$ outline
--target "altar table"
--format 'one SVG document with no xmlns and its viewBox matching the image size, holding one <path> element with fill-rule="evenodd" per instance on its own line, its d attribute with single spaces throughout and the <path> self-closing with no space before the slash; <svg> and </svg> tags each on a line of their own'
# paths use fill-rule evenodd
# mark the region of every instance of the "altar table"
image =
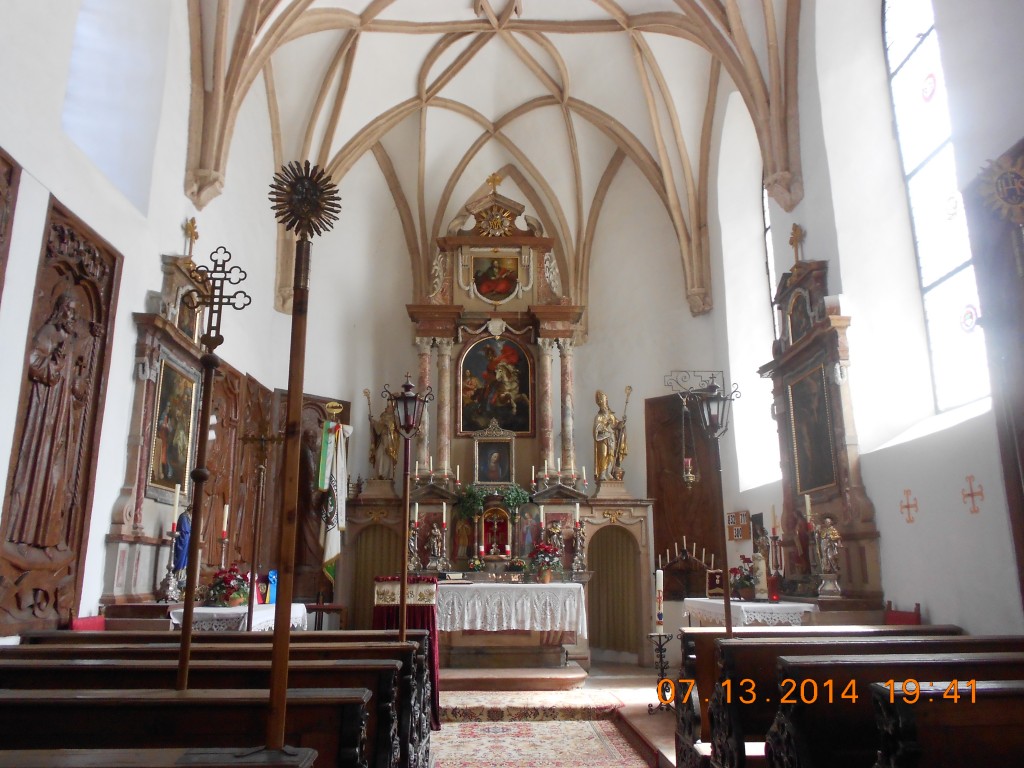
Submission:
<svg viewBox="0 0 1024 768">
<path fill-rule="evenodd" d="M 196 606 L 193 610 L 193 631 L 245 631 L 247 623 L 248 605 L 232 607 L 216 607 Z M 276 604 L 258 604 L 254 606 L 253 631 L 273 631 L 275 623 Z M 295 603 L 290 606 L 290 629 L 307 630 L 307 611 L 304 603 Z M 170 611 L 171 621 L 176 628 L 181 626 L 184 609 L 180 608 Z"/>
<path fill-rule="evenodd" d="M 441 632 L 472 631 L 500 632 L 514 630 L 549 632 L 572 632 L 581 637 L 587 637 L 587 621 L 583 585 L 578 583 L 523 584 L 442 582 L 438 585 L 437 604 L 438 627 Z"/>
<path fill-rule="evenodd" d="M 818 606 L 812 603 L 781 601 L 776 603 L 744 600 L 730 600 L 732 622 L 735 626 L 766 625 L 802 625 L 805 613 L 818 611 Z M 724 626 L 725 622 L 724 600 L 717 598 L 686 598 L 683 602 L 684 621 L 687 613 L 690 617 L 690 624 L 694 626 Z"/>
<path fill-rule="evenodd" d="M 438 585 L 437 611 L 442 667 L 566 667 L 567 661 L 566 643 L 571 645 L 588 636 L 584 589 L 581 583 L 524 584 L 465 582 L 442 582 Z"/>
</svg>

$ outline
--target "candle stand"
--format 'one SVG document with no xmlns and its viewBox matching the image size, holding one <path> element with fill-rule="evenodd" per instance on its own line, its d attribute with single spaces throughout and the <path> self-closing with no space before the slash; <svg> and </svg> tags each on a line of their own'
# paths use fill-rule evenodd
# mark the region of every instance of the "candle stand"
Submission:
<svg viewBox="0 0 1024 768">
<path fill-rule="evenodd" d="M 220 566 L 221 570 L 225 570 L 227 567 L 227 557 L 229 541 L 229 537 L 226 535 L 222 535 L 221 540 L 221 553 Z"/>
<path fill-rule="evenodd" d="M 665 702 L 666 697 L 663 693 L 662 684 L 667 678 L 669 664 L 667 658 L 666 651 L 668 643 L 673 639 L 673 635 L 660 632 L 647 634 L 655 646 L 655 667 L 658 671 L 657 686 L 659 704 L 648 704 L 648 715 L 658 711 L 674 709 L 671 701 Z M 674 683 L 670 688 L 674 690 Z"/>
<path fill-rule="evenodd" d="M 176 603 L 181 601 L 181 593 L 179 581 L 173 570 L 175 545 L 179 535 L 178 531 L 174 530 L 169 533 L 170 538 L 168 558 L 166 568 L 166 574 L 161 583 L 161 591 L 163 595 L 160 602 Z"/>
</svg>

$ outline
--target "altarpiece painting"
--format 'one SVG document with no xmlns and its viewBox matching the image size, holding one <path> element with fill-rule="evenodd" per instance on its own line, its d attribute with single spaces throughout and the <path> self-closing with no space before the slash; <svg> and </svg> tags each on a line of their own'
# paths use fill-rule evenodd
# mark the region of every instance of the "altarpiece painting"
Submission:
<svg viewBox="0 0 1024 768">
<path fill-rule="evenodd" d="M 459 436 L 467 436 L 478 430 L 485 429 L 493 421 L 500 427 L 521 436 L 533 435 L 533 358 L 524 346 L 509 338 L 488 336 L 468 343 L 460 360 L 461 384 L 459 388 L 458 429 Z"/>
</svg>

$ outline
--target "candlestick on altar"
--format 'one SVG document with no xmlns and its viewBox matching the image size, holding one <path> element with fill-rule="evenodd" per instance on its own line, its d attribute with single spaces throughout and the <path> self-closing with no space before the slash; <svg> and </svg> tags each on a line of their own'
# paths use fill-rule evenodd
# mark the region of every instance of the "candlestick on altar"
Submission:
<svg viewBox="0 0 1024 768">
<path fill-rule="evenodd" d="M 226 531 L 222 531 L 221 542 L 221 552 L 220 567 L 222 571 L 227 568 L 227 556 L 229 541 Z"/>
<path fill-rule="evenodd" d="M 172 523 L 170 534 L 168 559 L 166 567 L 166 574 L 161 584 L 161 602 L 176 603 L 181 601 L 181 591 L 178 578 L 174 571 L 174 552 L 177 539 L 180 535 L 176 530 L 176 524 Z"/>
</svg>

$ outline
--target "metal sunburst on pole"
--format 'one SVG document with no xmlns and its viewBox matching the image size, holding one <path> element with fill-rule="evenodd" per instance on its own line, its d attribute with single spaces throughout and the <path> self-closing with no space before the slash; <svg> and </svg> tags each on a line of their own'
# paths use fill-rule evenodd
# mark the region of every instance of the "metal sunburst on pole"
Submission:
<svg viewBox="0 0 1024 768">
<path fill-rule="evenodd" d="M 301 444 L 301 416 L 304 374 L 311 249 L 310 237 L 331 230 L 341 209 L 336 186 L 324 171 L 308 162 L 293 161 L 280 169 L 271 185 L 270 199 L 277 220 L 296 236 L 285 442 L 283 500 L 278 562 L 278 575 L 266 744 L 267 750 L 281 750 L 284 746 L 288 664 L 290 640 L 290 613 L 293 590 Z"/>
<path fill-rule="evenodd" d="M 198 581 L 200 544 L 202 537 L 202 515 L 198 512 L 205 484 L 210 474 L 206 466 L 208 436 L 210 424 L 214 375 L 220 361 L 214 351 L 224 340 L 220 329 L 223 306 L 231 306 L 239 310 L 249 305 L 253 299 L 244 291 L 239 290 L 229 294 L 225 291 L 225 285 L 236 285 L 246 279 L 246 272 L 237 266 L 227 267 L 232 255 L 222 246 L 211 254 L 212 268 L 202 265 L 192 268 L 190 276 L 199 288 L 187 293 L 184 299 L 193 310 L 203 306 L 208 308 L 206 330 L 199 341 L 206 351 L 200 359 L 203 371 L 200 412 L 199 416 L 196 464 L 190 475 L 193 482 L 193 528 L 189 542 L 178 671 L 176 685 L 178 690 L 187 690 L 195 596 Z"/>
</svg>

